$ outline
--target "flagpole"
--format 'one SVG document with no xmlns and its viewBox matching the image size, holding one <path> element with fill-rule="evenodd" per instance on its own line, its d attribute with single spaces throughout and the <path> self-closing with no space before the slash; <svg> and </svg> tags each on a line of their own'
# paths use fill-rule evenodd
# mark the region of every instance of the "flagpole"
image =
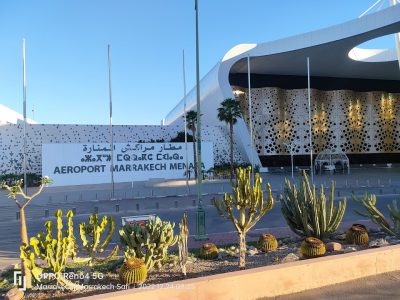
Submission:
<svg viewBox="0 0 400 300">
<path fill-rule="evenodd" d="M 249 121 L 250 141 L 250 145 L 251 149 L 250 150 L 251 159 L 252 179 L 254 183 L 254 164 L 253 145 L 253 137 L 252 118 L 251 99 L 251 77 L 250 60 L 250 56 L 249 53 L 247 57 L 248 69 L 248 105 Z"/>
<path fill-rule="evenodd" d="M 313 153 L 312 134 L 312 128 L 311 109 L 311 99 L 310 80 L 310 60 L 308 56 L 307 58 L 307 71 L 308 91 L 308 103 L 309 123 L 309 133 L 310 153 L 310 168 L 311 182 L 314 183 L 314 179 L 313 160 Z"/>
<path fill-rule="evenodd" d="M 114 175 L 114 160 L 113 156 L 114 150 L 113 132 L 112 115 L 112 94 L 111 73 L 111 68 L 110 49 L 110 45 L 108 45 L 108 60 L 109 90 L 109 109 L 110 129 L 110 136 L 111 156 L 111 180 L 112 188 L 111 199 L 115 198 L 114 197 L 115 190 Z"/>
<path fill-rule="evenodd" d="M 24 138 L 23 139 L 24 142 L 23 147 L 23 173 L 24 179 L 23 179 L 25 194 L 27 194 L 27 146 L 26 125 L 27 121 L 26 110 L 26 42 L 24 37 L 23 39 L 23 47 L 22 51 L 23 57 L 23 116 L 24 120 L 23 133 Z"/>
<path fill-rule="evenodd" d="M 189 180 L 188 176 L 190 175 L 188 173 L 189 169 L 188 158 L 187 129 L 186 107 L 186 83 L 185 64 L 185 53 L 184 48 L 182 53 L 183 55 L 183 79 L 184 99 L 184 129 L 185 141 L 185 153 L 186 173 L 186 181 L 187 195 L 191 194 L 190 193 L 189 184 L 188 180 Z"/>
</svg>

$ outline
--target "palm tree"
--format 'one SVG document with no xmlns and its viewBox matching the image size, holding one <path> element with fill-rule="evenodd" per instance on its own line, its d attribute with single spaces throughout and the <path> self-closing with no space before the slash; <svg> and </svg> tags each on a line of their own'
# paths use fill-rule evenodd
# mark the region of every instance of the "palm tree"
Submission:
<svg viewBox="0 0 400 300">
<path fill-rule="evenodd" d="M 196 144 L 196 134 L 197 116 L 197 112 L 192 110 L 186 113 L 186 116 L 187 128 L 192 131 L 193 141 L 193 145 L 194 165 L 194 171 L 195 179 L 197 179 L 197 163 Z"/>
<path fill-rule="evenodd" d="M 228 99 L 223 100 L 220 107 L 218 109 L 218 119 L 222 122 L 229 124 L 230 130 L 230 155 L 231 175 L 231 180 L 233 177 L 234 172 L 233 151 L 233 126 L 242 115 L 239 103 L 237 100 L 230 98 L 226 98 Z"/>
</svg>

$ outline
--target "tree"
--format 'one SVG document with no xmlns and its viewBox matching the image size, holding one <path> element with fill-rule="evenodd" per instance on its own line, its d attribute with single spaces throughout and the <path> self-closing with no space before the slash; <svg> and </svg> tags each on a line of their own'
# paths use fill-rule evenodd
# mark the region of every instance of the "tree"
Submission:
<svg viewBox="0 0 400 300">
<path fill-rule="evenodd" d="M 23 180 L 19 180 L 14 186 L 10 186 L 5 183 L 1 184 L 2 188 L 7 189 L 8 193 L 8 197 L 13 199 L 19 209 L 20 217 L 20 232 L 21 246 L 28 246 L 29 244 L 26 222 L 25 212 L 25 208 L 30 202 L 34 198 L 40 194 L 45 186 L 47 186 L 51 183 L 51 179 L 46 176 L 41 179 L 40 186 L 36 192 L 30 196 L 26 195 L 22 188 Z M 32 288 L 32 278 L 31 271 L 26 263 L 21 258 L 21 268 L 25 277 L 26 281 L 26 288 Z M 18 195 L 23 199 L 23 203 L 18 200 Z"/>
<path fill-rule="evenodd" d="M 251 166 L 246 169 L 242 168 L 238 168 L 237 172 L 236 185 L 233 186 L 233 193 L 229 194 L 225 193 L 223 199 L 214 198 L 213 203 L 221 216 L 232 221 L 239 235 L 239 268 L 245 268 L 246 246 L 246 233 L 253 228 L 257 223 L 267 212 L 273 208 L 274 201 L 272 195 L 272 191 L 268 182 L 266 193 L 267 198 L 264 202 L 264 195 L 261 187 L 262 179 L 258 173 L 255 173 L 254 184 L 251 183 Z"/>
<path fill-rule="evenodd" d="M 234 172 L 233 149 L 233 126 L 242 115 L 240 106 L 238 101 L 234 99 L 230 98 L 228 98 L 223 101 L 222 101 L 221 105 L 218 109 L 218 119 L 222 122 L 229 124 L 230 132 L 230 155 L 231 175 L 231 180 L 232 180 Z"/>
<path fill-rule="evenodd" d="M 196 143 L 196 134 L 197 116 L 197 112 L 196 112 L 192 110 L 187 112 L 186 116 L 187 128 L 192 131 L 193 141 L 193 147 L 194 165 L 194 169 L 195 179 L 197 179 L 197 162 Z"/>
</svg>

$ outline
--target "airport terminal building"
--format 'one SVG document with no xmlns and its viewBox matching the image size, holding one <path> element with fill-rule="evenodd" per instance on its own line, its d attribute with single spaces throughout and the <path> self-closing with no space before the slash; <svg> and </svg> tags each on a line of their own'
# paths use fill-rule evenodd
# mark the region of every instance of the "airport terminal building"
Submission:
<svg viewBox="0 0 400 300">
<path fill-rule="evenodd" d="M 255 157 L 255 162 L 265 167 L 290 165 L 290 156 L 287 144 L 293 147 L 296 165 L 309 165 L 310 139 L 309 119 L 312 123 L 312 145 L 313 153 L 317 154 L 326 149 L 333 149 L 347 154 L 351 164 L 378 163 L 400 163 L 400 89 L 399 48 L 395 49 L 364 49 L 357 46 L 365 42 L 387 35 L 400 32 L 400 4 L 388 8 L 339 25 L 284 39 L 260 44 L 245 44 L 239 45 L 230 50 L 201 81 L 201 106 L 204 124 L 220 124 L 217 118 L 217 109 L 224 98 L 236 98 L 240 101 L 244 117 L 235 127 L 236 141 L 247 158 Z M 196 99 L 195 88 L 166 116 L 166 125 L 180 123 L 185 100 L 189 109 L 195 109 Z M 253 144 L 250 140 L 248 69 L 250 69 L 251 104 Z M 311 114 L 309 118 L 308 84 L 308 74 L 310 74 L 310 92 Z M 309 58 L 309 72 L 307 66 L 307 58 Z"/>
<path fill-rule="evenodd" d="M 203 141 L 213 143 L 213 160 L 215 165 L 229 162 L 229 128 L 217 119 L 217 109 L 225 98 L 235 98 L 240 101 L 243 116 L 234 127 L 235 161 L 239 163 L 252 163 L 266 168 L 290 165 L 290 154 L 287 145 L 292 146 L 296 165 L 309 165 L 310 141 L 310 118 L 312 123 L 311 130 L 312 151 L 316 154 L 328 149 L 346 153 L 351 164 L 386 163 L 400 163 L 400 87 L 399 48 L 391 49 L 364 49 L 357 46 L 372 39 L 400 32 L 400 4 L 342 24 L 308 33 L 262 44 L 241 44 L 228 51 L 200 82 L 201 97 L 202 131 Z M 27 129 L 28 141 L 28 172 L 42 174 L 42 144 L 61 143 L 108 143 L 110 139 L 109 127 L 104 125 L 58 125 L 30 124 Z M 196 110 L 196 89 L 194 88 L 166 115 L 164 126 L 114 126 L 114 143 L 137 143 L 158 140 L 169 142 L 183 127 L 184 102 L 188 110 Z M 23 123 L 11 121 L 0 124 L 1 173 L 22 173 Z"/>
</svg>

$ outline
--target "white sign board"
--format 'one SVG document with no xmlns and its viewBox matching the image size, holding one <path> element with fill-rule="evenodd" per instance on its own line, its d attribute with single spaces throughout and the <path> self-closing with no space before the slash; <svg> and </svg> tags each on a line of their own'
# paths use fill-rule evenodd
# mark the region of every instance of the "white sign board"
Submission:
<svg viewBox="0 0 400 300">
<path fill-rule="evenodd" d="M 131 216 L 123 217 L 121 218 L 121 222 L 122 226 L 126 226 L 124 225 L 129 224 L 131 225 L 135 223 L 138 223 L 143 228 L 150 219 L 153 223 L 155 220 L 155 215 L 141 215 L 139 216 Z"/>
<path fill-rule="evenodd" d="M 42 175 L 50 177 L 53 181 L 52 186 L 58 186 L 92 184 L 110 183 L 111 179 L 111 149 L 110 144 L 85 144 L 42 144 Z M 145 181 L 154 178 L 174 179 L 185 178 L 186 165 L 185 148 L 185 143 L 115 143 L 113 153 L 114 175 L 114 182 Z M 211 142 L 202 142 L 202 167 L 205 172 L 214 166 L 213 145 Z M 188 152 L 189 170 L 192 170 L 192 176 L 194 167 L 193 160 L 193 148 L 192 143 L 188 143 Z"/>
</svg>

